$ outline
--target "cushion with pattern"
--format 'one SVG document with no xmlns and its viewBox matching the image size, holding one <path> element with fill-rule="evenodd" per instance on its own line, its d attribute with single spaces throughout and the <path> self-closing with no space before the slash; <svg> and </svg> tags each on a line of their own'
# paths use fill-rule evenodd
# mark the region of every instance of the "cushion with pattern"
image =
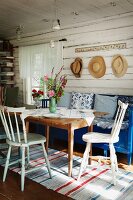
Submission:
<svg viewBox="0 0 133 200">
<path fill-rule="evenodd" d="M 92 109 L 93 102 L 93 98 L 94 94 L 92 93 L 86 93 L 72 92 L 72 97 L 71 108 L 77 108 L 88 109 Z"/>
</svg>

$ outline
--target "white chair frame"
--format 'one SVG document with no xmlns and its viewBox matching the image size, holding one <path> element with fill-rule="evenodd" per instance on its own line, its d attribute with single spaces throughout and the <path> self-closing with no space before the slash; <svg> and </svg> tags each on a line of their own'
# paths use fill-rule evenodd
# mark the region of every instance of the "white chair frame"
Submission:
<svg viewBox="0 0 133 200">
<path fill-rule="evenodd" d="M 21 191 L 24 191 L 25 174 L 39 169 L 42 168 L 43 165 L 26 170 L 25 167 L 25 151 L 27 148 L 27 160 L 29 164 L 29 147 L 32 145 L 41 144 L 43 149 L 44 156 L 49 174 L 51 179 L 52 177 L 49 161 L 47 157 L 47 155 L 44 144 L 46 142 L 46 138 L 43 136 L 38 134 L 32 133 L 26 133 L 25 120 L 25 119 L 28 115 L 28 113 L 25 114 L 25 107 L 17 108 L 6 107 L 0 106 L 0 115 L 6 134 L 7 137 L 6 141 L 9 146 L 7 156 L 4 172 L 3 178 L 3 182 L 5 181 L 8 169 L 8 167 L 18 162 L 22 161 L 21 166 Z M 16 147 L 20 147 L 22 152 L 21 158 L 16 161 L 10 162 L 11 149 L 15 146 Z M 20 118 L 22 123 L 22 130 L 20 135 L 20 129 L 19 125 L 18 118 Z"/>
<path fill-rule="evenodd" d="M 86 166 L 87 166 L 89 157 L 90 147 L 92 143 L 108 143 L 109 145 L 110 153 L 110 157 L 106 157 L 102 156 L 102 158 L 100 155 L 100 158 L 110 159 L 111 163 L 111 167 L 113 179 L 113 183 L 115 186 L 117 181 L 116 178 L 116 173 L 118 170 L 117 157 L 115 152 L 114 143 L 117 143 L 119 140 L 119 134 L 124 117 L 126 110 L 128 106 L 128 104 L 123 103 L 120 101 L 118 101 L 118 108 L 117 112 L 112 129 L 110 134 L 106 134 L 95 132 L 90 132 L 83 135 L 83 141 L 87 142 L 86 143 L 86 147 L 81 164 L 77 180 L 79 180 L 81 176 L 83 170 L 85 170 Z M 92 155 L 91 158 L 93 157 Z"/>
</svg>

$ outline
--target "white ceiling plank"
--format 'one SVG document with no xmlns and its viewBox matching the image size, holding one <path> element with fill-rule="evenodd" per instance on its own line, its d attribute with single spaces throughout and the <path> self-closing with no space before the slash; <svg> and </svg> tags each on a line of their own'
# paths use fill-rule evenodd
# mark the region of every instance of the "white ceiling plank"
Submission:
<svg viewBox="0 0 133 200">
<path fill-rule="evenodd" d="M 31 34 L 38 32 L 44 33 L 52 31 L 52 22 L 55 18 L 55 0 L 37 0 L 39 1 L 31 0 L 0 0 L 0 38 L 9 38 L 15 36 L 16 32 L 16 28 L 19 24 L 24 26 L 23 35 L 29 34 L 33 35 Z M 62 30 L 66 27 L 70 28 L 76 24 L 88 22 L 108 17 L 114 17 L 114 16 L 128 13 L 133 12 L 133 0 L 115 0 L 116 6 L 111 6 L 111 0 L 72 0 L 56 0 L 57 15 L 60 20 Z M 76 11 L 78 15 L 72 14 Z"/>
</svg>

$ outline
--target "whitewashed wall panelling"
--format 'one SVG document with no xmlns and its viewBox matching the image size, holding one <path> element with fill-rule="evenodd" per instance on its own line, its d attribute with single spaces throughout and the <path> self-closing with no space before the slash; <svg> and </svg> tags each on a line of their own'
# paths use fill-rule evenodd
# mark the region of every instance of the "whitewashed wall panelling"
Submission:
<svg viewBox="0 0 133 200">
<path fill-rule="evenodd" d="M 22 46 L 50 42 L 51 38 L 57 40 L 63 38 L 67 38 L 67 42 L 64 42 L 64 47 L 63 56 L 64 62 L 65 72 L 68 76 L 68 83 L 65 91 L 95 92 L 94 93 L 122 94 L 133 95 L 133 14 L 127 15 L 129 14 L 123 14 L 125 15 L 120 15 L 112 17 L 108 17 L 103 19 L 100 19 L 96 21 L 78 25 L 73 27 L 74 28 L 63 29 L 58 32 L 50 32 L 46 34 L 42 34 L 31 37 L 25 37 L 19 42 L 15 40 L 11 40 L 14 45 Z M 89 62 L 93 56 L 99 56 L 97 55 L 103 56 L 105 60 L 106 66 L 106 71 L 105 76 L 99 79 L 95 79 L 89 74 L 88 67 Z M 122 78 L 117 78 L 112 74 L 111 63 L 113 56 L 117 54 L 123 54 L 127 60 L 128 64 L 128 69 L 126 74 Z M 75 48 L 82 48 L 86 47 L 104 45 L 115 44 L 118 43 L 126 43 L 126 49 L 112 49 L 108 50 L 94 51 L 75 53 Z M 83 61 L 83 70 L 81 78 L 75 78 L 70 69 L 70 65 L 76 57 L 81 57 Z M 15 54 L 16 58 L 15 63 L 16 61 L 16 70 L 18 67 L 18 49 L 16 48 Z M 22 84 L 20 79 L 20 85 L 21 85 L 20 92 L 22 89 Z M 18 85 L 19 84 L 19 80 L 17 80 Z"/>
<path fill-rule="evenodd" d="M 21 79 L 20 78 L 19 64 L 18 57 L 18 48 L 14 48 L 13 54 L 14 56 L 14 63 L 15 69 L 14 67 L 15 75 L 16 86 L 19 87 L 19 92 L 18 101 L 19 105 L 22 105 L 23 101 L 23 80 Z"/>
<path fill-rule="evenodd" d="M 100 30 L 97 30 L 97 26 L 95 31 L 94 29 L 86 33 L 84 29 L 82 29 L 82 32 L 78 32 L 77 34 L 68 36 L 68 41 L 64 47 L 64 63 L 66 72 L 68 75 L 68 81 L 67 90 L 70 91 L 74 90 L 84 92 L 104 93 L 117 94 L 126 94 L 133 95 L 133 37 L 132 39 L 133 32 L 133 20 L 131 24 L 131 17 L 129 24 L 125 24 L 125 19 L 123 25 L 123 19 L 116 20 L 112 20 L 108 21 L 108 27 L 106 30 L 106 23 L 100 23 Z M 93 56 L 99 56 L 99 55 L 104 57 L 106 65 L 106 72 L 103 77 L 99 79 L 93 78 L 90 74 L 88 70 L 88 65 L 90 61 Z M 128 64 L 128 69 L 126 74 L 122 78 L 117 78 L 113 75 L 111 67 L 111 62 L 114 55 L 119 54 L 124 55 L 127 60 Z M 75 48 L 81 48 L 93 46 L 113 44 L 118 43 L 126 43 L 126 49 L 114 49 L 106 50 L 94 51 L 75 53 Z M 70 69 L 70 64 L 74 61 L 75 57 L 80 57 L 83 61 L 83 70 L 81 78 L 75 78 L 72 73 Z M 114 21 L 115 27 L 112 26 L 112 21 Z M 108 28 L 111 23 L 111 29 Z"/>
</svg>

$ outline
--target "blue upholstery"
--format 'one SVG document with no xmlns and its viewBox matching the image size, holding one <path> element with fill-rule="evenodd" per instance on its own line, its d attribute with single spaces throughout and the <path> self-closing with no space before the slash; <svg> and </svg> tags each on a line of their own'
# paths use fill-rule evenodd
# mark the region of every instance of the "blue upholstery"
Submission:
<svg viewBox="0 0 133 200">
<path fill-rule="evenodd" d="M 64 96 L 61 97 L 59 102 L 57 104 L 58 107 L 65 107 L 70 108 L 71 106 L 71 102 L 72 94 L 67 92 L 66 93 L 65 91 Z"/>
<path fill-rule="evenodd" d="M 105 118 L 111 118 L 111 120 L 114 116 L 116 111 L 117 105 L 117 101 L 118 97 L 116 96 L 112 96 L 100 95 L 96 94 L 95 97 L 94 109 L 97 111 L 103 112 L 107 112 L 110 114 L 106 115 L 105 114 Z"/>
<path fill-rule="evenodd" d="M 129 166 L 131 164 L 133 149 L 133 107 L 130 107 L 129 105 L 129 111 L 130 109 L 129 116 L 129 124 L 127 128 L 125 129 L 121 129 L 119 136 L 119 142 L 115 144 L 116 153 L 117 152 L 118 152 L 122 153 L 127 154 L 127 158 Z M 107 155 L 107 151 L 109 148 L 110 147 L 106 144 L 102 144 L 98 145 L 99 144 L 95 144 L 92 146 L 97 147 L 104 149 L 104 154 Z M 108 133 L 106 132 L 110 133 L 111 129 L 104 129 L 96 125 L 94 127 L 94 131 L 99 132 Z"/>
</svg>

